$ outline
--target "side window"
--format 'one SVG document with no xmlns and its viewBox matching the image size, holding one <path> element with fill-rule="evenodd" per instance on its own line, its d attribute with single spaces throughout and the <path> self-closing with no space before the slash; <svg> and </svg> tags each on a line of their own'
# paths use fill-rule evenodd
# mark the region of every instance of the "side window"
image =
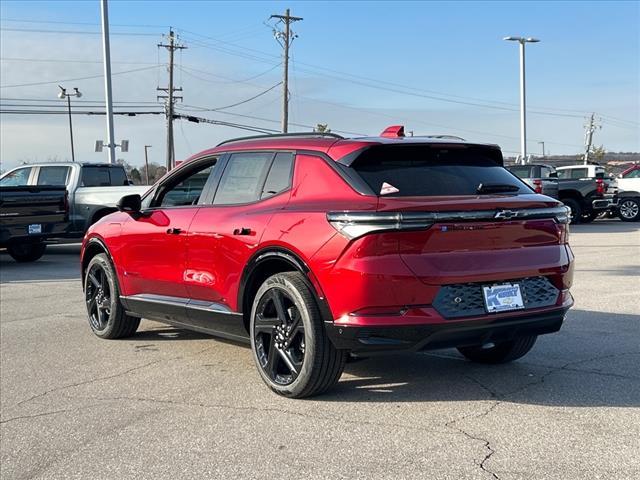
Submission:
<svg viewBox="0 0 640 480">
<path fill-rule="evenodd" d="M 45 167 L 40 167 L 38 176 L 37 185 L 66 185 L 69 167 L 63 166 L 47 166 Z"/>
<path fill-rule="evenodd" d="M 571 172 L 571 178 L 574 179 L 578 179 L 588 177 L 588 169 L 586 168 L 578 168 L 576 169 L 572 169 Z"/>
<path fill-rule="evenodd" d="M 81 172 L 81 186 L 85 187 L 102 186 L 111 186 L 109 171 L 109 167 L 103 167 L 83 166 Z"/>
<path fill-rule="evenodd" d="M 565 169 L 561 170 L 557 170 L 558 178 L 561 179 L 566 179 L 570 178 L 569 173 L 570 175 L 571 170 Z"/>
<path fill-rule="evenodd" d="M 541 167 L 541 178 L 549 178 L 549 177 L 551 173 L 551 169 L 547 167 Z"/>
<path fill-rule="evenodd" d="M 261 152 L 259 153 L 239 153 L 231 155 L 223 174 L 214 199 L 214 205 L 237 204 L 248 203 L 260 199 L 265 178 L 269 167 L 274 156 L 272 152 Z"/>
<path fill-rule="evenodd" d="M 638 170 L 634 170 L 628 173 L 624 178 L 640 178 L 640 169 L 636 169 Z"/>
<path fill-rule="evenodd" d="M 27 167 L 23 168 L 20 168 L 9 173 L 0 181 L 0 186 L 24 186 L 28 185 L 28 181 L 32 168 L 33 167 Z"/>
<path fill-rule="evenodd" d="M 197 205 L 204 190 L 207 182 L 214 170 L 217 159 L 211 159 L 210 161 L 202 163 L 191 169 L 187 169 L 182 174 L 175 178 L 170 180 L 167 184 L 160 186 L 157 194 L 151 205 L 153 207 L 171 207 Z"/>
<path fill-rule="evenodd" d="M 260 198 L 263 199 L 272 196 L 288 188 L 291 182 L 291 174 L 293 163 L 293 153 L 282 152 L 281 153 L 277 153 L 271 165 Z"/>
</svg>

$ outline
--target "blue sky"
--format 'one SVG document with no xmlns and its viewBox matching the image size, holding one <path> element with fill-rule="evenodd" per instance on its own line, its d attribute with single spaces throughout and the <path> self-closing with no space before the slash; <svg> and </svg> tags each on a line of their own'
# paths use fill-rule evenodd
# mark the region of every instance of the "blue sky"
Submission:
<svg viewBox="0 0 640 480">
<path fill-rule="evenodd" d="M 178 58 L 177 82 L 184 87 L 184 105 L 217 108 L 248 99 L 280 81 L 279 56 L 282 52 L 265 23 L 271 13 L 282 13 L 286 7 L 305 19 L 294 26 L 299 36 L 292 46 L 291 121 L 304 125 L 327 123 L 335 130 L 377 135 L 388 124 L 403 123 L 415 133 L 451 133 L 475 140 L 499 143 L 508 154 L 518 151 L 518 54 L 516 44 L 500 40 L 505 35 L 537 36 L 542 42 L 527 47 L 528 116 L 529 151 L 536 153 L 542 140 L 552 153 L 572 154 L 582 150 L 584 114 L 595 111 L 603 128 L 596 133 L 595 142 L 612 151 L 640 151 L 640 7 L 638 2 L 322 2 L 134 2 L 110 1 L 113 72 L 150 67 L 146 70 L 114 76 L 115 101 L 155 102 L 155 87 L 166 83 L 166 71 L 156 63 L 166 61 L 166 52 L 155 47 L 170 24 L 188 48 Z M 6 86 L 68 79 L 101 74 L 100 35 L 65 31 L 95 32 L 99 31 L 99 1 L 39 2 L 3 0 L 0 4 L 1 98 L 55 99 L 56 83 L 10 88 Z M 69 157 L 67 125 L 63 116 L 2 115 L 0 128 L 2 169 L 24 160 Z M 116 137 L 131 139 L 131 152 L 120 157 L 139 165 L 143 144 L 153 144 L 153 159 L 162 162 L 164 134 L 162 117 L 116 118 Z M 278 129 L 280 88 L 276 88 L 253 101 L 221 112 L 205 112 L 204 117 Z M 243 135 L 241 130 L 188 123 L 176 126 L 176 155 L 180 159 L 228 137 Z M 104 118 L 75 116 L 76 149 L 85 161 L 105 159 L 92 151 L 95 140 L 104 137 Z M 102 78 L 66 82 L 68 87 L 78 86 L 88 100 L 103 100 Z M 36 130 L 39 141 L 31 141 Z"/>
</svg>

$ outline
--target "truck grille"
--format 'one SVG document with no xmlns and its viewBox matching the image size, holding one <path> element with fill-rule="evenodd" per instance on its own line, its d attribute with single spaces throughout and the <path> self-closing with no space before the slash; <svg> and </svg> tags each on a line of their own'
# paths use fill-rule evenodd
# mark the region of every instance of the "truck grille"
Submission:
<svg viewBox="0 0 640 480">
<path fill-rule="evenodd" d="M 471 316 L 478 316 L 486 314 L 482 286 L 488 284 L 473 283 L 448 285 L 441 287 L 433 303 L 433 307 L 445 318 L 457 318 Z M 545 276 L 539 276 L 501 282 L 499 283 L 516 283 L 520 285 L 525 309 L 545 307 L 554 305 L 557 301 L 559 292 Z"/>
</svg>

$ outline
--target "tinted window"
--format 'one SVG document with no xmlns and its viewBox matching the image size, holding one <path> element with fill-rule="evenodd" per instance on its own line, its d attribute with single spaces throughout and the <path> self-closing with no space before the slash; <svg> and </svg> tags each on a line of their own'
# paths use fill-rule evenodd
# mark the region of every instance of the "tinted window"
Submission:
<svg viewBox="0 0 640 480">
<path fill-rule="evenodd" d="M 276 155 L 268 174 L 263 188 L 261 198 L 267 198 L 288 188 L 290 184 L 291 176 L 291 171 L 293 163 L 293 154 L 284 152 L 276 154 Z"/>
<path fill-rule="evenodd" d="M 640 169 L 638 169 L 630 172 L 626 175 L 625 174 L 624 178 L 639 178 L 640 176 Z"/>
<path fill-rule="evenodd" d="M 219 186 L 214 199 L 214 204 L 237 204 L 253 202 L 259 199 L 262 192 L 262 188 L 268 168 L 273 157 L 273 153 L 238 153 L 231 156 L 222 176 Z"/>
<path fill-rule="evenodd" d="M 405 147 L 399 146 L 370 147 L 353 162 L 353 167 L 376 194 L 398 197 L 403 196 L 476 195 L 481 183 L 486 186 L 492 184 L 506 185 L 516 188 L 511 193 L 531 193 L 529 188 L 489 156 L 494 152 L 489 152 L 484 149 L 416 146 Z"/>
<path fill-rule="evenodd" d="M 570 178 L 574 179 L 578 179 L 588 177 L 588 169 L 586 168 L 579 168 L 577 169 L 571 169 L 571 174 Z"/>
<path fill-rule="evenodd" d="M 24 186 L 28 185 L 28 181 L 31 171 L 31 167 L 27 167 L 21 168 L 8 173 L 0 182 L 0 186 Z"/>
<path fill-rule="evenodd" d="M 154 202 L 154 206 L 167 207 L 197 205 L 207 182 L 215 166 L 216 159 L 210 160 L 212 161 L 201 164 L 195 168 L 186 170 L 183 175 L 181 175 L 159 189 L 159 193 Z"/>
<path fill-rule="evenodd" d="M 507 168 L 514 174 L 520 178 L 531 178 L 531 167 L 527 166 L 512 166 Z"/>
<path fill-rule="evenodd" d="M 541 167 L 541 178 L 549 178 L 552 172 L 551 168 L 547 167 Z"/>
<path fill-rule="evenodd" d="M 69 167 L 63 166 L 48 166 L 46 167 L 40 167 L 37 184 L 40 185 L 66 185 L 67 176 L 69 171 Z"/>
<path fill-rule="evenodd" d="M 81 186 L 87 187 L 96 186 L 119 186 L 128 185 L 128 181 L 123 168 L 117 167 L 116 168 L 104 166 L 83 166 L 81 176 Z"/>
</svg>

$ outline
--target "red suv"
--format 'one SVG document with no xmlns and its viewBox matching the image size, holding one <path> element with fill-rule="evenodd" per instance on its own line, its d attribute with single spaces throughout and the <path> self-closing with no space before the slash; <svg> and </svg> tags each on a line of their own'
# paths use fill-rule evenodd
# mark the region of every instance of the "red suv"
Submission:
<svg viewBox="0 0 640 480">
<path fill-rule="evenodd" d="M 510 362 L 528 353 L 539 335 L 558 331 L 573 300 L 569 292 L 573 274 L 573 255 L 568 245 L 568 210 L 559 201 L 537 194 L 504 167 L 501 151 L 496 145 L 474 144 L 452 137 L 404 137 L 402 127 L 390 127 L 380 137 L 349 139 L 322 133 L 277 135 L 230 140 L 192 157 L 164 177 L 145 196 L 131 195 L 121 198 L 117 211 L 94 224 L 85 237 L 82 250 L 83 283 L 90 327 L 101 338 L 120 338 L 134 334 L 142 317 L 251 344 L 258 372 L 269 388 L 282 395 L 298 398 L 322 393 L 338 382 L 348 356 L 456 347 L 468 360 L 486 363 Z"/>
</svg>

